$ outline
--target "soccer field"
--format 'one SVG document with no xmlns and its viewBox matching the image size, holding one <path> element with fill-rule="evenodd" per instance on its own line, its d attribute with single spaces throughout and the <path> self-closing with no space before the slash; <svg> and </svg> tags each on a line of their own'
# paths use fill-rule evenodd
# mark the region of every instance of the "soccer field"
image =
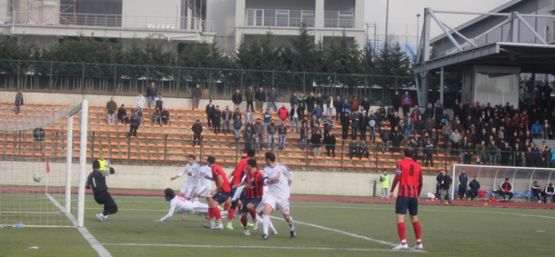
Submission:
<svg viewBox="0 0 555 257">
<path fill-rule="evenodd" d="M 170 220 L 161 224 L 152 222 L 167 212 L 167 206 L 162 197 L 146 197 L 114 196 L 120 207 L 120 212 L 104 223 L 97 221 L 94 216 L 101 208 L 87 195 L 86 226 L 95 238 L 115 257 L 166 256 L 327 256 L 501 256 L 551 256 L 553 252 L 553 239 L 555 235 L 555 216 L 552 210 L 484 208 L 442 206 L 420 206 L 420 213 L 423 229 L 425 251 L 391 252 L 391 247 L 398 242 L 392 205 L 307 202 L 292 202 L 292 211 L 296 222 L 298 238 L 289 239 L 286 224 L 277 217 L 273 221 L 279 233 L 267 241 L 260 240 L 260 230 L 249 237 L 243 235 L 237 218 L 234 231 L 212 231 L 201 227 L 205 222 L 194 214 L 184 223 L 177 214 Z M 2 228 L 0 232 L 0 257 L 22 256 L 98 256 L 75 228 Z M 414 243 L 412 228 L 408 222 L 407 229 L 410 244 Z"/>
</svg>

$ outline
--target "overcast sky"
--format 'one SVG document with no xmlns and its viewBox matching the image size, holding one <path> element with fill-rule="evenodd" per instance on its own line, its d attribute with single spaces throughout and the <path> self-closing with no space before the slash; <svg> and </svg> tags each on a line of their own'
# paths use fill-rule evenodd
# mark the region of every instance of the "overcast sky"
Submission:
<svg viewBox="0 0 555 257">
<path fill-rule="evenodd" d="M 437 10 L 478 11 L 480 12 L 489 11 L 502 4 L 509 2 L 511 0 L 418 0 L 390 0 L 389 31 L 390 34 L 416 36 L 417 13 L 422 14 L 425 7 L 429 7 Z M 385 26 L 386 0 L 366 0 L 365 13 L 367 23 L 372 24 L 376 24 L 377 30 L 377 34 L 384 34 Z M 440 14 L 441 19 L 450 26 L 456 26 L 465 22 L 473 18 L 473 16 L 465 15 Z M 432 37 L 440 33 L 440 29 L 432 22 Z M 422 15 L 419 22 L 422 27 Z M 371 28 L 368 33 L 373 33 Z"/>
</svg>

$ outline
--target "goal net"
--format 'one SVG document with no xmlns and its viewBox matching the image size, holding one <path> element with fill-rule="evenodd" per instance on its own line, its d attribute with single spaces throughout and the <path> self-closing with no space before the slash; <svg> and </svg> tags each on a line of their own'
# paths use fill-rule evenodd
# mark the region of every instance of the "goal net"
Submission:
<svg viewBox="0 0 555 257">
<path fill-rule="evenodd" d="M 506 178 L 508 178 L 513 187 L 512 191 L 514 195 L 513 199 L 526 200 L 531 200 L 531 187 L 534 181 L 537 181 L 542 188 L 549 183 L 555 180 L 555 169 L 551 168 L 525 167 L 499 166 L 476 165 L 458 164 L 454 164 L 452 172 L 453 180 L 453 184 L 451 188 L 451 196 L 452 198 L 457 195 L 459 186 L 459 176 L 464 169 L 468 177 L 469 184 L 475 175 L 480 184 L 480 190 L 485 192 L 488 198 L 492 196 L 492 192 L 497 191 Z"/>
<path fill-rule="evenodd" d="M 85 176 L 88 114 L 88 102 L 85 100 L 77 105 L 52 105 L 26 104 L 17 111 L 13 104 L 0 103 L 0 226 L 63 227 L 70 227 L 83 226 L 84 208 Z"/>
</svg>

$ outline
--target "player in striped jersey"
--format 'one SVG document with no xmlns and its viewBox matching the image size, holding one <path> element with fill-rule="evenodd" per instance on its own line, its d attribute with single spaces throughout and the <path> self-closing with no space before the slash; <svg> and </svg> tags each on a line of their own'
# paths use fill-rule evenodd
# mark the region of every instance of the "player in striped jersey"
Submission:
<svg viewBox="0 0 555 257">
<path fill-rule="evenodd" d="M 250 214 L 253 220 L 256 220 L 257 216 L 256 211 L 256 207 L 260 204 L 263 195 L 264 177 L 263 173 L 258 169 L 257 163 L 255 159 L 248 159 L 247 164 L 246 170 L 247 170 L 245 178 L 238 186 L 244 186 L 243 192 L 242 205 L 243 203 L 242 209 L 241 222 L 243 226 L 245 236 L 250 236 L 250 232 L 248 229 L 248 222 L 247 214 Z"/>
<path fill-rule="evenodd" d="M 420 165 L 412 159 L 413 155 L 413 149 L 405 149 L 404 152 L 405 158 L 398 162 L 395 177 L 388 198 L 391 197 L 398 183 L 399 185 L 398 194 L 396 202 L 397 228 L 400 244 L 392 249 L 397 250 L 404 250 L 408 249 L 406 238 L 405 217 L 407 210 L 409 211 L 411 221 L 415 233 L 416 241 L 415 249 L 421 250 L 423 247 L 421 234 L 421 226 L 417 216 L 418 212 L 418 200 L 422 187 L 423 179 Z"/>
<path fill-rule="evenodd" d="M 233 230 L 232 222 L 233 222 L 235 215 L 235 211 L 241 199 L 240 194 L 241 196 L 241 189 L 239 187 L 245 175 L 246 175 L 247 161 L 255 157 L 255 151 L 251 149 L 246 151 L 246 155 L 242 157 L 233 171 L 230 175 L 229 179 L 232 190 L 231 195 L 234 198 L 230 199 L 231 203 L 229 208 L 223 207 L 228 210 L 228 221 L 225 228 L 229 230 Z M 236 198 L 236 191 L 238 195 Z M 229 206 L 228 202 L 225 204 Z"/>
</svg>

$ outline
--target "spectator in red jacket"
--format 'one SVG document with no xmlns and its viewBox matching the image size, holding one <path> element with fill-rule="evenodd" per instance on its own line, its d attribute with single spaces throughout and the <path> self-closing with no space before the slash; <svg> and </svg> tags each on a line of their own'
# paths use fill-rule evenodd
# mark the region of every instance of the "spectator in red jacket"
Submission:
<svg viewBox="0 0 555 257">
<path fill-rule="evenodd" d="M 289 112 L 285 106 L 286 105 L 281 105 L 283 106 L 279 108 L 278 112 L 278 116 L 281 121 L 281 123 L 284 123 L 287 119 L 289 116 Z"/>
</svg>

